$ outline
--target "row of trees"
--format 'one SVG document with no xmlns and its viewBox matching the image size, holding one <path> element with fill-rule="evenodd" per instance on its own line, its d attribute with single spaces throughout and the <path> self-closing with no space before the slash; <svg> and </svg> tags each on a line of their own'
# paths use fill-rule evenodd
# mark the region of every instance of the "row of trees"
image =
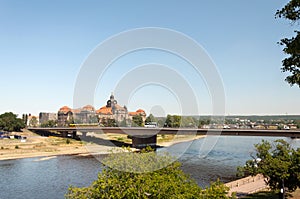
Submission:
<svg viewBox="0 0 300 199">
<path fill-rule="evenodd" d="M 146 118 L 145 122 L 146 124 L 151 122 L 155 122 L 157 123 L 159 127 L 164 127 L 177 128 L 182 127 L 191 128 L 195 128 L 199 127 L 200 128 L 204 126 L 202 125 L 206 125 L 211 123 L 211 120 L 209 119 L 197 119 L 196 117 L 188 116 L 172 115 L 168 114 L 166 118 L 162 117 L 156 117 L 152 114 L 151 114 Z"/>
<path fill-rule="evenodd" d="M 101 125 L 105 126 L 106 127 L 128 127 L 126 126 L 131 125 L 133 127 L 140 127 L 144 126 L 144 122 L 142 117 L 141 115 L 137 115 L 132 117 L 132 120 L 125 119 L 125 118 L 121 121 L 119 122 L 114 119 L 104 118 L 101 121 Z"/>
</svg>

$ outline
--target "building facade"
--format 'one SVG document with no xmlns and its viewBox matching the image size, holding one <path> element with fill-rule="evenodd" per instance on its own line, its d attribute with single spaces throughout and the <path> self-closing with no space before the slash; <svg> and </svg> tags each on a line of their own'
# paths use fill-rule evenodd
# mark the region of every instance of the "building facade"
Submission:
<svg viewBox="0 0 300 199">
<path fill-rule="evenodd" d="M 105 106 L 103 106 L 97 110 L 93 106 L 89 105 L 76 109 L 72 109 L 67 106 L 61 107 L 58 112 L 57 116 L 58 126 L 67 126 L 72 123 L 77 124 L 98 124 L 102 126 L 130 126 L 132 120 L 134 116 L 140 115 L 144 122 L 146 118 L 146 114 L 144 110 L 139 109 L 135 112 L 128 112 L 127 107 L 125 106 L 120 106 L 115 98 L 112 93 L 110 97 L 107 101 Z"/>
<path fill-rule="evenodd" d="M 42 124 L 43 124 L 51 120 L 54 121 L 58 120 L 57 119 L 57 115 L 58 114 L 54 113 L 40 112 L 39 115 L 39 123 Z"/>
</svg>

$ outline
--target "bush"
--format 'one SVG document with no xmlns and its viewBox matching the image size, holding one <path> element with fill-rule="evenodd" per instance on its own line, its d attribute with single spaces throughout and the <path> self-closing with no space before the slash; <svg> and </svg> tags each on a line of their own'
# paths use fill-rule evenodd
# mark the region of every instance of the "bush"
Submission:
<svg viewBox="0 0 300 199">
<path fill-rule="evenodd" d="M 15 149 L 19 149 L 19 146 L 17 145 L 15 145 Z"/>
</svg>

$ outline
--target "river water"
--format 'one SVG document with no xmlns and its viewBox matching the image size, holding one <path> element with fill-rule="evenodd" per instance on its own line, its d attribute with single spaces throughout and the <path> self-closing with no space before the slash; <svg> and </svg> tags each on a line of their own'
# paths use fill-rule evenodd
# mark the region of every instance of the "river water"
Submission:
<svg viewBox="0 0 300 199">
<path fill-rule="evenodd" d="M 43 198 L 58 199 L 63 198 L 70 184 L 81 187 L 90 185 L 97 177 L 97 173 L 102 171 L 102 167 L 101 163 L 92 157 L 64 156 L 58 156 L 50 159 L 30 158 L 14 160 L 6 160 L 0 161 L 0 199 L 21 198 L 30 198 L 35 199 Z M 271 141 L 279 138 L 249 137 L 221 136 L 212 150 L 209 151 L 205 157 L 201 155 L 200 147 L 205 139 L 201 139 L 186 143 L 180 143 L 173 146 L 174 150 L 178 152 L 188 144 L 189 148 L 180 156 L 179 161 L 182 162 L 182 169 L 193 177 L 201 187 L 209 186 L 209 182 L 214 181 L 218 178 L 223 182 L 227 182 L 235 178 L 236 167 L 244 165 L 245 161 L 251 158 L 250 154 L 255 152 L 253 144 L 260 143 L 262 139 Z M 282 138 L 289 142 L 294 147 L 300 147 L 300 141 L 287 138 Z"/>
</svg>

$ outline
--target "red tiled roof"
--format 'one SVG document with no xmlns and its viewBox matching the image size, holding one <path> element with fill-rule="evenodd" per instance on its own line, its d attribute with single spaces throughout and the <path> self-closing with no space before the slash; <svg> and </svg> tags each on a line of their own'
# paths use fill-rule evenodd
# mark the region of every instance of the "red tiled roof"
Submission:
<svg viewBox="0 0 300 199">
<path fill-rule="evenodd" d="M 129 112 L 127 113 L 131 116 L 135 116 L 141 114 L 137 112 Z"/>
<path fill-rule="evenodd" d="M 96 111 L 97 114 L 101 114 L 112 115 L 112 109 L 113 108 L 104 106 L 102 107 Z"/>
<path fill-rule="evenodd" d="M 135 112 L 129 112 L 128 114 L 131 116 L 141 115 L 145 115 L 146 114 L 144 110 L 140 109 L 139 109 Z"/>
<path fill-rule="evenodd" d="M 71 107 L 70 109 L 68 106 L 64 106 L 60 108 L 59 111 L 59 112 L 63 112 L 66 113 L 70 111 L 71 111 Z"/>
</svg>

